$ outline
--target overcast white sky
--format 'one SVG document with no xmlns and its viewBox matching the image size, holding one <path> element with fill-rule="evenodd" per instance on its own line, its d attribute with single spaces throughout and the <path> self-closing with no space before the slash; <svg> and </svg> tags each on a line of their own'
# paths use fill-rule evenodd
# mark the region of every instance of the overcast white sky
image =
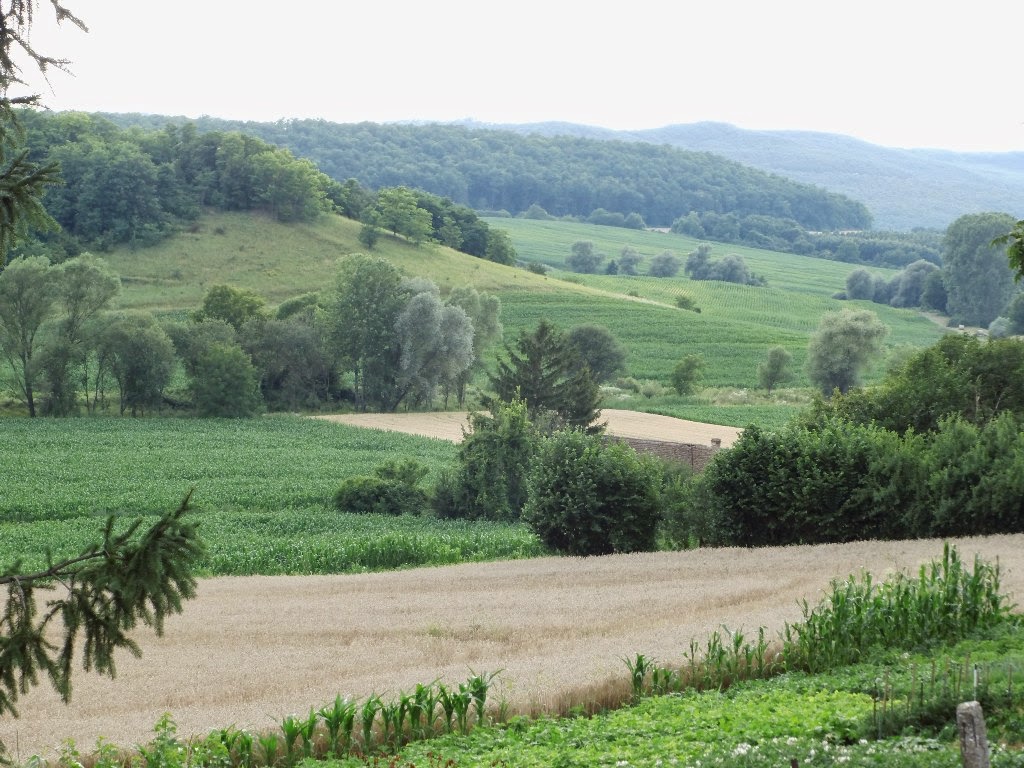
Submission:
<svg viewBox="0 0 1024 768">
<path fill-rule="evenodd" d="M 32 40 L 39 51 L 72 60 L 73 78 L 55 72 L 43 97 L 50 108 L 263 120 L 315 117 L 335 122 L 471 119 L 514 123 L 559 120 L 618 129 L 654 128 L 677 123 L 719 121 L 754 129 L 794 129 L 839 133 L 892 147 L 936 147 L 969 151 L 1024 150 L 1024 106 L 1019 32 L 1024 26 L 1024 3 L 1014 0 L 939 3 L 932 0 L 698 0 L 636 0 L 614 3 L 573 0 L 521 0 L 499 3 L 482 0 L 293 0 L 283 3 L 236 0 L 176 3 L 147 0 L 64 0 L 91 28 L 87 35 L 70 26 L 53 31 L 48 3 L 42 2 Z"/>
</svg>

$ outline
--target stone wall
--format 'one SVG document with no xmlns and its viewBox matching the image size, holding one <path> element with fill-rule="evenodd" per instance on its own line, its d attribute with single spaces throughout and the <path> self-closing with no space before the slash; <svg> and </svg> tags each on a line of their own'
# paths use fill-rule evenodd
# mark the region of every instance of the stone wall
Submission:
<svg viewBox="0 0 1024 768">
<path fill-rule="evenodd" d="M 654 454 L 662 458 L 679 461 L 688 465 L 696 472 L 701 472 L 721 448 L 720 441 L 714 440 L 712 445 L 705 445 L 626 437 L 613 437 L 612 439 L 628 444 L 638 452 Z"/>
</svg>

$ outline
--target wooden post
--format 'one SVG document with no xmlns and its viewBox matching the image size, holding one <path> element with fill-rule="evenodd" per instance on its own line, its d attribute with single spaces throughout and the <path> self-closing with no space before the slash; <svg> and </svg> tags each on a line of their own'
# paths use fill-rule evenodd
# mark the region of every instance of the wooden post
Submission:
<svg viewBox="0 0 1024 768">
<path fill-rule="evenodd" d="M 959 736 L 962 761 L 964 768 L 989 768 L 990 764 L 986 728 L 980 703 L 975 701 L 958 704 L 956 712 L 956 719 Z"/>
</svg>

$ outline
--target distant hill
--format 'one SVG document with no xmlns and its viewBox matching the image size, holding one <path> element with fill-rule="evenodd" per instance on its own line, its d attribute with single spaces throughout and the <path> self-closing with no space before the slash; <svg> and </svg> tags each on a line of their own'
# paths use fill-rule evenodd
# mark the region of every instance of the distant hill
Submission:
<svg viewBox="0 0 1024 768">
<path fill-rule="evenodd" d="M 120 127 L 162 129 L 165 125 L 188 123 L 200 132 L 235 131 L 254 136 L 313 161 L 319 169 L 341 183 L 350 178 L 372 189 L 402 185 L 417 188 L 481 211 L 505 211 L 516 215 L 538 205 L 546 214 L 584 218 L 610 212 L 624 217 L 636 212 L 648 226 L 667 227 L 690 212 L 785 220 L 805 230 L 869 229 L 871 217 L 861 202 L 807 183 L 799 182 L 716 155 L 636 140 L 609 141 L 588 137 L 531 134 L 527 131 L 474 128 L 451 124 L 369 123 L 341 124 L 318 120 L 285 120 L 269 123 L 139 115 L 100 114 Z"/>
<path fill-rule="evenodd" d="M 864 203 L 873 216 L 875 229 L 908 230 L 918 227 L 943 229 L 960 214 L 997 210 L 1024 218 L 1024 152 L 1000 153 L 962 153 L 943 150 L 887 148 L 842 135 L 799 131 L 754 131 L 714 122 L 675 125 L 645 131 L 618 131 L 558 122 L 514 125 L 467 122 L 468 127 L 509 130 L 530 134 L 624 141 L 639 141 L 717 154 L 743 164 L 839 193 Z"/>
</svg>

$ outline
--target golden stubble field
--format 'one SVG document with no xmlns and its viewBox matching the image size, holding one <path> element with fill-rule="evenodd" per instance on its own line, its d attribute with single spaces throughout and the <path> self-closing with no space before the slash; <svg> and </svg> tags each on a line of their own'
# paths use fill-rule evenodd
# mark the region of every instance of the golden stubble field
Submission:
<svg viewBox="0 0 1024 768">
<path fill-rule="evenodd" d="M 606 422 L 608 434 L 616 436 L 705 445 L 710 445 L 713 438 L 719 438 L 723 447 L 730 447 L 743 431 L 739 428 L 689 421 L 661 415 L 625 410 L 603 408 L 598 422 Z M 426 413 L 359 413 L 321 416 L 317 418 L 351 425 L 414 434 L 460 442 L 463 436 L 463 429 L 468 427 L 468 412 L 430 412 Z"/>
<path fill-rule="evenodd" d="M 337 693 L 363 698 L 374 692 L 386 696 L 438 678 L 458 683 L 474 672 L 502 671 L 498 691 L 518 711 L 555 708 L 627 676 L 621 658 L 643 652 L 664 661 L 679 661 L 691 638 L 702 639 L 723 625 L 755 632 L 760 625 L 775 631 L 800 617 L 799 599 L 818 600 L 831 579 L 868 569 L 878 578 L 895 569 L 910 569 L 942 555 L 941 540 L 755 549 L 715 549 L 588 558 L 550 558 L 347 576 L 215 578 L 201 581 L 197 598 L 187 603 L 184 614 L 168 620 L 164 637 L 139 632 L 143 658 L 120 657 L 116 681 L 78 673 L 72 703 L 68 707 L 46 686 L 21 699 L 21 719 L 0 719 L 0 737 L 18 758 L 49 753 L 68 737 L 87 752 L 100 735 L 123 747 L 145 741 L 160 714 L 170 711 L 183 734 L 202 734 L 229 725 L 254 730 L 271 728 L 289 713 L 303 714 L 332 701 Z M 1002 563 L 1005 590 L 1024 603 L 1024 535 L 962 539 L 955 543 L 967 561 L 977 554 Z"/>
</svg>

